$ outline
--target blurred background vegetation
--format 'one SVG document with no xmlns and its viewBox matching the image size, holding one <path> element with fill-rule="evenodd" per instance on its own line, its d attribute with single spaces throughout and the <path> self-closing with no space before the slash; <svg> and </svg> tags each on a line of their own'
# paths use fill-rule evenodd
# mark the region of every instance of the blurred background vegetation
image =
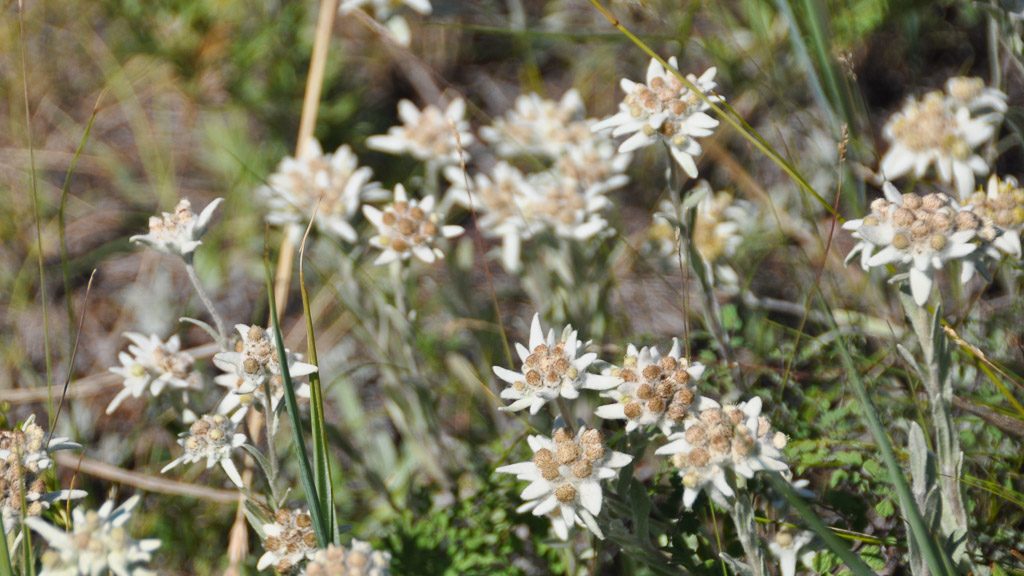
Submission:
<svg viewBox="0 0 1024 576">
<path fill-rule="evenodd" d="M 200 332 L 178 326 L 179 316 L 202 314 L 182 270 L 160 264 L 160 255 L 131 248 L 126 238 L 143 230 L 148 216 L 186 196 L 199 208 L 218 195 L 228 199 L 197 257 L 197 267 L 230 322 L 260 322 L 266 315 L 260 257 L 267 239 L 254 191 L 295 144 L 318 5 L 311 1 L 165 0 L 26 1 L 21 27 L 17 2 L 8 0 L 0 26 L 0 195 L 0 398 L 7 423 L 48 410 L 45 394 L 27 400 L 13 391 L 56 385 L 106 371 L 124 345 L 122 331 L 181 333 L 187 348 L 207 342 Z M 372 306 L 376 271 L 352 268 L 341 245 L 322 238 L 309 251 L 318 342 L 337 457 L 340 516 L 356 533 L 392 551 L 398 574 L 525 574 L 563 571 L 558 548 L 518 539 L 516 527 L 547 522 L 513 513 L 517 485 L 490 472 L 500 463 L 520 459 L 509 454 L 521 425 L 496 411 L 487 367 L 502 360 L 501 344 L 468 215 L 460 222 L 470 231 L 446 262 L 421 278 L 418 308 L 425 329 L 411 336 L 428 385 L 419 385 L 418 408 L 376 379 L 386 352 L 367 350 L 358 306 Z M 862 174 L 877 165 L 882 122 L 910 95 L 939 87 L 950 75 L 998 76 L 1010 102 L 997 172 L 1021 174 L 1022 45 L 1003 4 L 946 0 L 726 0 L 716 1 L 622 0 L 609 5 L 622 21 L 688 72 L 717 65 L 722 92 L 742 116 L 799 168 L 828 201 L 842 188 L 842 209 L 858 211 L 870 196 Z M 712 183 L 758 205 L 763 221 L 735 258 L 744 288 L 759 296 L 762 306 L 734 296 L 723 305 L 744 372 L 771 405 L 774 425 L 794 438 L 788 453 L 799 474 L 811 479 L 829 523 L 865 535 L 859 549 L 881 569 L 892 564 L 900 527 L 882 470 L 820 336 L 828 328 L 811 314 L 803 321 L 805 299 L 819 266 L 828 267 L 821 288 L 836 308 L 880 319 L 868 329 L 886 335 L 886 318 L 900 317 L 857 270 L 845 270 L 840 259 L 852 243 L 846 235 L 834 239 L 843 248 L 824 258 L 831 218 L 734 132 L 723 129 L 707 141 L 701 172 Z M 423 178 L 417 163 L 368 151 L 363 141 L 393 124 L 399 98 L 427 104 L 443 93 L 465 95 L 475 127 L 489 123 L 528 90 L 556 98 L 572 86 L 580 90 L 591 117 L 612 114 L 620 98 L 618 78 L 640 78 L 648 60 L 583 0 L 435 1 L 432 16 L 412 19 L 413 41 L 407 50 L 388 45 L 360 17 L 342 16 L 335 24 L 316 133 L 327 151 L 348 143 L 385 186 Z M 660 341 L 681 335 L 684 312 L 678 303 L 685 279 L 646 263 L 638 249 L 664 186 L 665 165 L 656 154 L 639 154 L 610 219 L 626 241 L 607 245 L 609 295 L 591 317 L 568 317 L 596 341 Z M 171 458 L 179 428 L 177 407 L 162 403 L 128 404 L 112 418 L 102 413 L 117 383 L 87 387 L 67 403 L 60 428 L 80 441 L 89 457 L 120 468 L 154 474 Z M 995 426 L 972 427 L 964 441 L 974 516 L 1001 528 L 978 538 L 992 558 L 1024 571 L 1024 492 L 1019 458 L 996 458 L 1012 434 Z M 235 505 L 150 494 L 134 531 L 163 539 L 157 564 L 165 574 L 204 574 L 222 571 Z M 984 352 L 1018 374 L 1024 371 L 1023 302 L 1012 298 L 985 310 Z M 527 295 L 493 265 L 498 300 L 512 340 L 519 340 L 533 311 Z M 878 392 L 892 414 L 913 417 L 921 403 L 891 362 Z M 694 353 L 713 367 L 710 382 L 729 381 L 706 332 L 692 331 Z M 1002 395 L 965 375 L 964 402 L 999 411 Z M 284 325 L 292 349 L 304 349 L 301 306 L 294 291 Z M 356 276 L 366 288 L 362 304 L 343 300 L 335 288 Z M 80 473 L 74 481 L 100 502 L 112 484 Z M 679 506 L 677 492 L 656 503 L 656 514 L 671 519 Z M 882 364 L 892 351 L 863 346 L 865 364 Z M 837 163 L 843 125 L 849 128 L 847 164 Z M 193 468 L 182 479 L 204 485 L 219 481 Z M 39 285 L 36 214 L 41 227 L 44 284 Z M 76 150 L 87 137 L 65 192 L 61 193 Z M 80 344 L 69 367 L 79 316 L 83 317 Z M 34 155 L 38 206 L 29 182 Z M 409 435 L 418 419 L 430 437 Z M 52 358 L 47 368 L 44 325 L 48 330 Z M 640 571 L 622 559 L 615 573 Z"/>
</svg>

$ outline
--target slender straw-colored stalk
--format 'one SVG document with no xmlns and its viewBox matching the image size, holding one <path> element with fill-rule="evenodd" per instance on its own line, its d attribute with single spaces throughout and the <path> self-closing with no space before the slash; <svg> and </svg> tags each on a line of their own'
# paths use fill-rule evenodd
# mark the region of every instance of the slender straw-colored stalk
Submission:
<svg viewBox="0 0 1024 576">
<path fill-rule="evenodd" d="M 296 146 L 296 158 L 302 158 L 306 151 L 306 145 L 313 136 L 320 102 L 327 57 L 335 17 L 337 13 L 339 0 L 322 0 L 320 7 L 312 54 L 305 91 Z M 275 298 L 278 306 L 277 314 L 282 314 L 287 303 L 295 251 L 296 237 L 286 234 L 280 247 L 274 285 Z"/>
</svg>

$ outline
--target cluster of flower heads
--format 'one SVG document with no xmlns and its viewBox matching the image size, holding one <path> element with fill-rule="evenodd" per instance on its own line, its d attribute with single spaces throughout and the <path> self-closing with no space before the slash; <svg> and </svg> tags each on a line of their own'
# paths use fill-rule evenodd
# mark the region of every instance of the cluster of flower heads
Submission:
<svg viewBox="0 0 1024 576">
<path fill-rule="evenodd" d="M 160 252 L 179 256 L 189 261 L 196 249 L 202 243 L 200 239 L 205 233 L 215 210 L 222 201 L 219 197 L 208 204 L 197 217 L 192 210 L 190 202 L 186 199 L 180 200 L 173 212 L 150 217 L 149 222 L 149 233 L 132 236 L 129 241 L 146 245 Z"/>
<path fill-rule="evenodd" d="M 317 551 L 317 540 L 309 513 L 301 510 L 293 510 L 279 509 L 274 516 L 274 521 L 263 524 L 262 531 L 265 537 L 263 543 L 265 552 L 258 561 L 257 570 L 263 570 L 271 566 L 279 573 L 287 573 L 300 565 L 307 560 L 313 558 Z"/>
<path fill-rule="evenodd" d="M 156 572 L 146 566 L 151 560 L 152 554 L 162 543 L 157 539 L 134 540 L 125 527 L 139 501 L 139 496 L 133 496 L 115 508 L 114 501 L 107 501 L 96 511 L 84 511 L 79 507 L 72 511 L 72 528 L 68 531 L 57 527 L 38 517 L 26 519 L 27 524 L 48 542 L 50 548 L 42 554 L 42 568 L 39 576 L 104 576 L 111 573 L 120 576 L 155 576 Z"/>
<path fill-rule="evenodd" d="M 684 357 L 678 339 L 665 356 L 654 347 L 628 346 L 622 365 L 606 368 L 601 375 L 587 371 L 597 365 L 596 353 L 580 353 L 585 346 L 570 325 L 564 328 L 559 339 L 551 329 L 546 338 L 536 315 L 531 325 L 529 347 L 515 344 L 523 365 L 518 372 L 496 365 L 492 371 L 507 384 L 500 396 L 513 402 L 503 409 L 513 411 L 529 408 L 533 415 L 551 400 L 578 398 L 581 389 L 601 390 L 601 396 L 614 402 L 597 407 L 596 416 L 611 420 L 624 420 L 627 433 L 639 429 L 663 434 L 668 440 L 655 453 L 670 456 L 684 482 L 684 503 L 689 508 L 701 491 L 708 491 L 715 500 L 723 501 L 735 495 L 733 475 L 751 479 L 758 470 L 770 470 L 790 474 L 781 454 L 788 437 L 773 430 L 768 419 L 761 415 L 762 401 L 757 397 L 737 405 L 722 405 L 700 394 L 697 386 L 705 367 Z M 555 534 L 566 540 L 570 529 L 579 523 L 599 537 L 603 536 L 596 520 L 603 502 L 601 481 L 617 476 L 617 470 L 632 462 L 632 456 L 607 449 L 601 431 L 582 427 L 574 434 L 557 424 L 552 437 L 531 436 L 527 439 L 534 456 L 532 460 L 498 468 L 498 472 L 515 474 L 520 480 L 530 482 L 521 495 L 526 502 L 519 510 L 550 517 Z"/>
<path fill-rule="evenodd" d="M 595 130 L 611 129 L 614 136 L 630 135 L 619 147 L 619 152 L 628 152 L 661 142 L 667 145 L 673 158 L 689 177 L 694 178 L 698 175 L 696 159 L 703 151 L 697 139 L 710 136 L 719 123 L 707 113 L 711 103 L 722 101 L 722 97 L 714 93 L 716 68 L 709 68 L 699 78 L 691 74 L 686 75 L 687 84 L 678 77 L 678 62 L 673 56 L 667 61 L 671 69 L 667 69 L 657 60 L 653 58 L 648 67 L 644 84 L 622 78 L 621 86 L 626 95 L 620 105 L 618 113 L 594 125 Z"/>
<path fill-rule="evenodd" d="M 382 210 L 369 205 L 363 207 L 364 216 L 377 228 L 377 234 L 371 238 L 371 243 L 382 250 L 374 264 L 387 264 L 395 261 L 406 260 L 413 256 L 427 263 L 431 263 L 445 255 L 437 245 L 441 238 L 452 238 L 460 235 L 465 231 L 461 226 L 440 224 L 440 218 L 434 210 L 435 198 L 429 195 L 421 200 L 409 199 L 403 186 L 400 184 L 395 187 L 394 201 Z"/>
<path fill-rule="evenodd" d="M 183 433 L 178 442 L 184 449 L 184 454 L 166 465 L 161 471 L 163 473 L 183 463 L 192 463 L 206 460 L 207 469 L 218 463 L 232 482 L 239 488 L 243 487 L 242 479 L 231 457 L 231 452 L 246 443 L 246 435 L 235 432 L 236 424 L 221 414 L 204 415 L 192 424 L 187 432 Z"/>
<path fill-rule="evenodd" d="M 863 269 L 891 264 L 908 270 L 893 277 L 891 282 L 909 278 L 912 295 L 917 305 L 925 305 L 932 291 L 935 273 L 952 260 L 961 263 L 960 282 L 966 282 L 972 278 L 978 266 L 1003 254 L 1020 257 L 1019 235 L 1008 233 L 996 224 L 984 211 L 976 211 L 972 205 L 962 206 L 946 194 L 933 192 L 923 195 L 908 193 L 902 194 L 890 183 L 886 182 L 883 187 L 885 197 L 872 202 L 870 214 L 861 219 L 849 220 L 843 225 L 859 241 L 851 251 L 847 261 L 859 254 Z"/>
<path fill-rule="evenodd" d="M 118 356 L 121 366 L 110 367 L 109 371 L 123 378 L 123 388 L 112 400 L 106 410 L 107 415 L 113 413 L 127 397 L 138 398 L 148 391 L 155 397 L 160 395 L 165 388 L 184 391 L 197 388 L 199 384 L 199 375 L 193 371 L 194 359 L 188 353 L 181 351 L 180 339 L 176 334 L 164 342 L 156 335 L 147 336 L 133 332 L 127 332 L 123 335 L 131 342 L 127 351 L 120 352 Z"/>
<path fill-rule="evenodd" d="M 919 98 L 909 98 L 901 110 L 892 116 L 884 127 L 883 135 L 891 144 L 880 164 L 881 175 L 887 179 L 896 179 L 912 172 L 916 179 L 924 176 L 934 164 L 939 181 L 954 186 L 961 200 L 965 199 L 975 190 L 975 176 L 983 175 L 989 171 L 988 163 L 977 153 L 977 149 L 994 137 L 1006 110 L 1006 94 L 994 88 L 987 87 L 980 78 L 955 77 L 948 80 L 945 91 L 934 90 Z"/>
<path fill-rule="evenodd" d="M 306 565 L 303 574 L 305 576 L 388 576 L 390 572 L 390 553 L 374 550 L 369 543 L 354 539 L 349 547 L 331 545 L 316 552 Z"/>
<path fill-rule="evenodd" d="M 316 210 L 316 225 L 319 230 L 350 243 L 357 242 L 357 233 L 351 222 L 364 200 L 380 198 L 379 184 L 371 181 L 372 169 L 358 166 L 358 159 L 348 146 L 343 145 L 333 153 L 325 154 L 317 140 L 311 138 L 306 144 L 301 158 L 285 157 L 265 185 L 256 192 L 267 205 L 267 223 L 289 226 L 293 233 L 300 231 Z"/>
<path fill-rule="evenodd" d="M 52 464 L 50 453 L 61 450 L 75 449 L 82 447 L 62 437 L 51 438 L 47 443 L 45 431 L 36 422 L 33 414 L 20 427 L 13 430 L 0 430 L 0 505 L 5 533 L 12 533 L 20 523 L 23 515 L 27 518 L 38 516 L 54 502 L 82 498 L 87 494 L 80 490 L 68 490 L 48 491 L 43 474 Z"/>
<path fill-rule="evenodd" d="M 746 233 L 756 225 L 758 218 L 756 207 L 749 202 L 735 197 L 728 191 L 713 192 L 707 182 L 702 180 L 687 194 L 703 194 L 697 205 L 692 239 L 693 247 L 706 264 L 715 286 L 734 293 L 739 290 L 739 276 L 728 263 L 729 259 L 736 255 Z M 685 260 L 689 257 L 685 250 L 681 254 L 678 233 L 684 215 L 682 204 L 665 198 L 659 205 L 659 209 L 653 216 L 653 221 L 648 231 L 648 237 L 656 254 L 670 263 L 673 268 L 678 266 L 679 258 Z"/>
<path fill-rule="evenodd" d="M 465 118 L 465 101 L 459 97 L 450 102 L 444 110 L 434 106 L 428 106 L 421 110 L 408 100 L 401 100 L 398 105 L 398 112 L 401 125 L 391 127 L 387 134 L 371 136 L 367 141 L 367 145 L 373 149 L 393 154 L 408 154 L 421 161 L 435 163 L 439 165 L 458 164 L 466 154 L 465 148 L 474 142 L 474 137 L 469 131 L 469 125 Z"/>
<path fill-rule="evenodd" d="M 511 272 L 520 268 L 521 243 L 545 232 L 564 238 L 583 242 L 599 235 L 609 227 L 602 215 L 611 205 L 608 193 L 625 185 L 629 181 L 624 172 L 631 160 L 631 155 L 618 152 L 611 138 L 593 130 L 597 120 L 588 118 L 579 93 L 570 89 L 559 101 L 547 100 L 536 94 L 523 95 L 517 98 L 514 108 L 488 126 L 481 128 L 481 137 L 502 160 L 487 171 L 474 174 L 472 179 L 453 166 L 445 173 L 451 184 L 449 193 L 452 201 L 472 210 L 479 217 L 478 226 L 486 236 L 502 239 L 502 263 Z M 532 170 L 520 169 L 519 164 Z"/>
</svg>

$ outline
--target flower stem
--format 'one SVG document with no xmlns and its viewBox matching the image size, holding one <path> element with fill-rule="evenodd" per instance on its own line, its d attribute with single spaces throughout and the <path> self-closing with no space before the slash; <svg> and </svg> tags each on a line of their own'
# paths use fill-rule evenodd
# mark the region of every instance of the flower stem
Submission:
<svg viewBox="0 0 1024 576">
<path fill-rule="evenodd" d="M 749 492 L 741 487 L 737 492 L 730 514 L 736 529 L 737 536 L 745 553 L 747 563 L 751 570 L 752 576 L 767 576 L 767 570 L 763 552 L 757 532 L 752 498 Z"/>
<path fill-rule="evenodd" d="M 963 454 L 959 446 L 959 440 L 951 410 L 952 398 L 952 386 L 948 367 L 951 359 L 947 340 L 940 327 L 941 307 L 937 307 L 934 315 L 929 314 L 928 310 L 917 305 L 905 295 L 901 295 L 907 315 L 921 346 L 925 367 L 923 378 L 929 402 L 936 441 L 936 462 L 942 502 L 942 529 L 947 536 L 956 533 L 967 534 L 969 527 L 960 487 L 961 469 Z"/>
<path fill-rule="evenodd" d="M 571 408 L 565 398 L 561 396 L 557 396 L 556 403 L 567 428 L 568 428 L 571 434 L 575 435 L 576 431 L 576 427 Z"/>
<path fill-rule="evenodd" d="M 227 344 L 227 335 L 224 323 L 221 317 L 215 308 L 211 299 L 202 286 L 191 259 L 186 259 L 185 265 L 188 276 L 200 299 L 210 314 L 216 326 L 219 337 L 219 344 L 221 348 L 225 348 Z"/>
</svg>

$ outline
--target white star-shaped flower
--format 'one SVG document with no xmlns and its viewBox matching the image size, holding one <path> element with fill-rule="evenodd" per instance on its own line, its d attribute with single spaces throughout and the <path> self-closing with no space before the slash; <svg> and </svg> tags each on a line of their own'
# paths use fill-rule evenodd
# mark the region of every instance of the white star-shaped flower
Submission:
<svg viewBox="0 0 1024 576">
<path fill-rule="evenodd" d="M 142 235 L 133 235 L 129 241 L 147 245 L 161 252 L 180 256 L 188 261 L 201 242 L 200 238 L 205 234 L 215 210 L 224 199 L 218 198 L 208 204 L 197 217 L 192 211 L 190 202 L 186 199 L 180 200 L 172 213 L 164 213 L 160 216 L 152 216 L 149 220 L 149 233 Z"/>
<path fill-rule="evenodd" d="M 246 443 L 246 435 L 235 432 L 236 424 L 221 414 L 203 416 L 191 425 L 189 431 L 182 434 L 177 443 L 184 448 L 184 454 L 166 465 L 160 472 L 164 473 L 184 463 L 193 463 L 205 460 L 207 469 L 219 464 L 233 484 L 239 488 L 243 487 L 242 479 L 231 458 L 232 451 Z"/>
<path fill-rule="evenodd" d="M 603 535 L 595 518 L 600 514 L 603 500 L 601 481 L 615 477 L 619 469 L 632 462 L 632 456 L 606 448 L 601 434 L 598 430 L 581 428 L 574 437 L 564 427 L 555 431 L 552 438 L 536 435 L 527 439 L 535 457 L 530 461 L 499 467 L 496 472 L 515 474 L 519 480 L 531 482 L 520 495 L 527 502 L 519 508 L 519 512 L 530 511 L 537 516 L 549 516 L 556 534 L 567 541 L 570 529 L 580 522 L 602 539 Z"/>
<path fill-rule="evenodd" d="M 597 357 L 596 353 L 580 353 L 586 345 L 577 339 L 577 333 L 570 325 L 564 328 L 560 337 L 556 338 L 555 330 L 551 329 L 545 339 L 540 323 L 539 314 L 534 315 L 531 325 L 529 348 L 516 342 L 516 350 L 523 364 L 520 373 L 498 366 L 493 367 L 494 374 L 510 385 L 501 392 L 501 398 L 514 401 L 510 405 L 500 409 L 508 411 L 517 411 L 529 408 L 531 414 L 536 414 L 548 402 L 560 396 L 567 399 L 577 399 L 580 389 L 606 390 L 619 384 L 622 380 L 616 377 L 587 373 L 590 367 Z"/>
<path fill-rule="evenodd" d="M 146 336 L 136 332 L 127 332 L 123 335 L 131 342 L 127 352 L 121 351 L 118 356 L 121 366 L 110 367 L 109 371 L 123 377 L 123 388 L 112 400 L 106 410 L 107 415 L 113 413 L 126 398 L 140 398 L 147 390 L 154 397 L 159 396 L 165 388 L 184 390 L 199 388 L 199 375 L 193 371 L 194 358 L 182 351 L 179 337 L 175 334 L 165 342 L 155 335 Z"/>
<path fill-rule="evenodd" d="M 452 238 L 461 235 L 465 230 L 459 225 L 440 225 L 441 218 L 434 210 L 435 201 L 432 195 L 421 200 L 409 199 L 403 186 L 399 183 L 394 189 L 394 201 L 382 210 L 369 205 L 363 205 L 364 216 L 377 228 L 377 234 L 371 238 L 371 243 L 382 250 L 374 264 L 381 265 L 400 260 L 407 260 L 414 255 L 419 259 L 428 264 L 444 257 L 444 253 L 437 245 L 442 238 Z"/>
</svg>

